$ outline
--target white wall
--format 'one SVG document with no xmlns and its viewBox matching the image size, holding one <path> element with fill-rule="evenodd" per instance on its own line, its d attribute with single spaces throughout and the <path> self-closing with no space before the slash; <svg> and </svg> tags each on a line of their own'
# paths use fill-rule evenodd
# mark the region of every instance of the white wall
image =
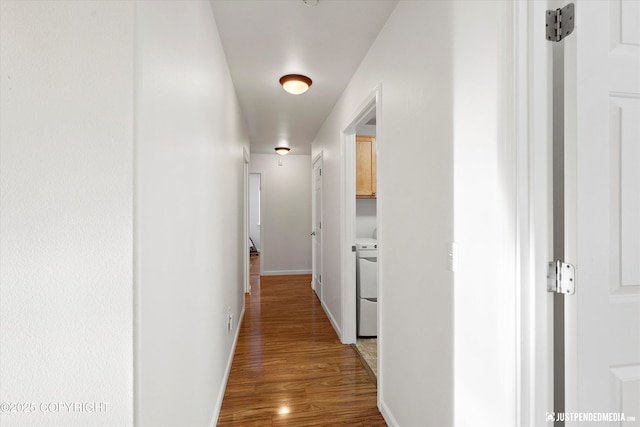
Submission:
<svg viewBox="0 0 640 427">
<path fill-rule="evenodd" d="M 263 274 L 311 274 L 311 174 L 312 168 L 311 157 L 306 155 L 251 154 L 250 173 L 261 173 L 262 203 L 261 207 L 262 225 L 261 259 Z M 282 166 L 277 165 L 282 160 Z"/>
<path fill-rule="evenodd" d="M 0 257 L 0 402 L 35 402 L 35 413 L 0 413 L 1 426 L 131 426 L 133 422 L 133 318 L 132 310 L 133 280 L 133 131 L 134 3 L 106 1 L 80 2 L 0 1 Z M 108 402 L 103 412 L 72 412 L 39 405 L 50 402 Z"/>
<path fill-rule="evenodd" d="M 312 155 L 324 151 L 325 222 L 323 291 L 326 307 L 340 328 L 345 323 L 342 318 L 341 255 L 342 172 L 342 133 L 378 83 L 382 88 L 382 107 L 377 125 L 378 159 L 379 273 L 380 302 L 379 405 L 389 424 L 397 426 L 423 425 L 452 426 L 514 425 L 515 361 L 513 302 L 509 293 L 515 279 L 503 276 L 497 266 L 513 261 L 514 255 L 502 239 L 511 223 L 491 219 L 489 231 L 475 228 L 486 227 L 488 216 L 499 213 L 499 218 L 509 217 L 502 208 L 508 205 L 510 194 L 500 194 L 501 177 L 495 169 L 501 159 L 497 140 L 501 117 L 496 73 L 502 60 L 497 43 L 502 21 L 500 2 L 400 1 L 312 145 Z M 449 246 L 455 237 L 466 251 L 455 277 L 449 269 Z M 471 312 L 468 298 L 455 299 L 458 287 L 464 289 L 474 286 L 474 292 L 488 292 Z M 465 398 L 475 396 L 494 411 L 479 410 Z M 475 282 L 472 270 L 485 261 Z M 487 301 L 504 291 L 507 296 L 498 298 L 499 304 Z M 488 204 L 474 217 L 477 203 Z M 492 347 L 474 345 L 486 338 Z M 505 324 L 496 327 L 494 319 L 499 317 Z M 489 238 L 493 230 L 502 233 L 496 238 Z M 479 181 L 473 180 L 475 171 L 482 173 Z M 491 159 L 484 165 L 472 159 Z M 459 215 L 457 209 L 467 209 L 467 214 Z M 496 340 L 504 332 L 504 341 Z M 474 168 L 466 169 L 470 160 Z M 454 190 L 456 211 L 454 224 Z"/>
<path fill-rule="evenodd" d="M 242 256 L 248 245 L 243 236 L 243 146 L 248 148 L 248 141 L 210 5 L 203 1 L 137 2 L 136 73 L 136 106 L 138 153 L 138 177 L 137 198 L 139 291 L 138 372 L 138 417 L 140 426 L 206 426 L 216 417 L 224 393 L 225 371 L 230 360 L 237 322 L 243 309 Z M 227 309 L 234 315 L 234 331 L 227 332 Z"/>
<path fill-rule="evenodd" d="M 227 332 L 227 310 L 234 314 L 235 326 L 243 308 L 242 257 L 247 247 L 243 237 L 243 149 L 248 141 L 208 1 L 127 2 L 27 1 L 0 0 L 0 280 L 2 284 L 0 303 L 0 402 L 108 402 L 103 412 L 38 411 L 29 414 L 0 412 L 2 426 L 133 426 L 205 426 L 217 418 L 236 329 Z"/>
<path fill-rule="evenodd" d="M 250 236 L 253 240 L 254 244 L 259 251 L 261 247 L 261 240 L 260 209 L 260 192 L 261 194 L 260 185 L 260 180 L 261 182 L 260 174 L 249 174 L 249 203 L 250 207 L 249 218 L 249 230 Z"/>
<path fill-rule="evenodd" d="M 376 125 L 368 125 L 366 124 L 361 126 L 361 127 L 357 129 L 357 134 L 360 135 L 372 136 L 376 136 Z"/>
<path fill-rule="evenodd" d="M 515 205 L 515 145 L 510 114 L 513 109 L 509 103 L 512 80 L 508 54 L 510 34 L 500 29 L 499 22 L 509 22 L 511 6 L 507 3 L 487 1 L 469 4 L 455 3 L 454 82 L 454 188 L 456 259 L 455 282 L 455 342 L 455 425 L 462 427 L 502 426 L 507 427 L 516 425 L 516 338 Z"/>
<path fill-rule="evenodd" d="M 356 237 L 364 237 L 371 238 L 377 226 L 377 199 L 356 199 Z"/>
<path fill-rule="evenodd" d="M 341 309 L 342 302 L 340 245 L 341 181 L 341 133 L 357 113 L 363 102 L 378 84 L 382 84 L 381 121 L 377 122 L 378 171 L 379 261 L 380 271 L 379 282 L 381 327 L 380 331 L 379 390 L 382 409 L 390 425 L 408 426 L 417 425 L 452 426 L 453 410 L 453 305 L 452 273 L 447 269 L 447 244 L 453 237 L 452 122 L 451 39 L 445 36 L 450 32 L 451 7 L 445 2 L 422 2 L 406 1 L 398 4 L 312 146 L 312 156 L 322 149 L 325 157 L 325 212 L 323 295 L 328 310 L 339 325 L 343 324 Z"/>
</svg>

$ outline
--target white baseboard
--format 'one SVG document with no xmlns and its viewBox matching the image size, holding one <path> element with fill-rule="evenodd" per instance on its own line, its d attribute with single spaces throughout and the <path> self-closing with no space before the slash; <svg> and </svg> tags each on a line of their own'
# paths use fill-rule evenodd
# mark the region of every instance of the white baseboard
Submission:
<svg viewBox="0 0 640 427">
<path fill-rule="evenodd" d="M 245 305 L 243 302 L 243 308 L 236 326 L 236 331 L 234 339 L 228 359 L 227 365 L 225 371 L 223 381 L 220 388 L 218 398 L 210 424 L 210 427 L 216 427 L 220 413 L 221 408 L 232 364 L 234 358 L 235 350 L 238 341 L 240 330 L 241 325 L 244 318 L 245 310 Z"/>
<path fill-rule="evenodd" d="M 263 274 L 264 276 L 281 275 L 295 275 L 310 274 L 313 272 L 310 270 L 273 270 L 271 271 L 264 271 Z"/>
<path fill-rule="evenodd" d="M 327 306 L 325 305 L 324 301 L 320 301 L 322 307 L 330 322 L 337 334 L 342 343 L 343 342 L 342 337 L 342 333 L 341 329 L 335 320 Z"/>
<path fill-rule="evenodd" d="M 381 398 L 380 403 L 380 407 L 379 409 L 385 421 L 389 427 L 398 427 L 399 425 L 398 421 L 392 416 L 391 412 L 385 403 L 383 398 Z"/>
</svg>

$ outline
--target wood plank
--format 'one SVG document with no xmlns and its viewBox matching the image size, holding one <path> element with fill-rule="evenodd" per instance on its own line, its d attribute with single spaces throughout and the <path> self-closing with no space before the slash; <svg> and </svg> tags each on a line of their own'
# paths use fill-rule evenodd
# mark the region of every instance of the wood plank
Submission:
<svg viewBox="0 0 640 427">
<path fill-rule="evenodd" d="M 309 285 L 311 279 L 310 275 L 283 276 L 263 276 L 251 274 L 251 294 L 246 296 L 246 309 L 217 426 L 387 426 L 377 408 L 376 388 L 352 347 L 342 345 Z M 252 273 L 259 264 L 259 256 L 252 260 Z"/>
</svg>

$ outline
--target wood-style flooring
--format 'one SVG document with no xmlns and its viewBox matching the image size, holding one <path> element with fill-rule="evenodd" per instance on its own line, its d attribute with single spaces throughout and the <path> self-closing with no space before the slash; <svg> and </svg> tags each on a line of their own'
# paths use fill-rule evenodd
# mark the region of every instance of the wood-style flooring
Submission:
<svg viewBox="0 0 640 427">
<path fill-rule="evenodd" d="M 310 286 L 311 275 L 281 276 L 259 276 L 255 269 L 260 257 L 252 257 L 251 294 L 246 296 L 246 309 L 217 426 L 387 426 L 376 406 L 376 388 L 351 346 L 342 345 Z"/>
</svg>

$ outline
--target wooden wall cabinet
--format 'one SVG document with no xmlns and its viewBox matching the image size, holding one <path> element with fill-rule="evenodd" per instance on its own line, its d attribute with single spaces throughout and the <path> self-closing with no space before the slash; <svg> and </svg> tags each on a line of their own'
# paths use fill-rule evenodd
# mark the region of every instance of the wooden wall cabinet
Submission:
<svg viewBox="0 0 640 427">
<path fill-rule="evenodd" d="M 356 198 L 376 198 L 376 141 L 375 137 L 371 136 L 356 135 Z"/>
</svg>

